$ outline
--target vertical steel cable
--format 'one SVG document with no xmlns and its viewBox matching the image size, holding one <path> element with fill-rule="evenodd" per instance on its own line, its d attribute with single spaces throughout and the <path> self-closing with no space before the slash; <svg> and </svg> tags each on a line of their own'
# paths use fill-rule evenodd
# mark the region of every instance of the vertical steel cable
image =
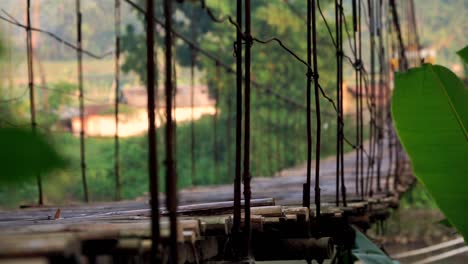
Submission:
<svg viewBox="0 0 468 264">
<path fill-rule="evenodd" d="M 37 127 L 35 105 L 34 68 L 33 62 L 33 58 L 34 54 L 33 55 L 32 38 L 31 26 L 30 9 L 30 0 L 27 0 L 27 20 L 26 37 L 27 51 L 28 73 L 29 99 L 30 99 L 30 108 L 31 128 L 33 133 L 36 133 Z M 43 198 L 42 181 L 42 177 L 38 172 L 37 176 L 38 198 L 38 204 L 43 206 Z"/>
<path fill-rule="evenodd" d="M 384 111 L 383 119 L 382 120 L 384 128 L 382 132 L 383 139 L 388 142 L 382 142 L 384 150 L 382 151 L 384 156 L 386 150 L 388 152 L 389 166 L 390 167 L 392 162 L 390 149 L 391 147 L 389 143 L 390 141 L 390 134 L 388 133 L 391 129 L 391 118 L 389 106 L 390 90 L 390 82 L 391 78 L 390 73 L 390 64 L 391 56 L 389 56 L 390 45 L 389 42 L 389 24 L 388 7 L 388 3 L 386 0 L 382 5 L 382 12 L 381 16 L 383 20 L 382 21 L 382 34 L 384 34 L 384 44 L 385 48 L 383 53 L 384 59 L 384 81 L 385 83 L 383 99 L 383 103 L 382 107 Z M 389 170 L 386 170 L 385 179 L 385 183 L 383 188 L 387 194 L 389 191 L 389 179 L 390 175 L 388 174 Z"/>
<path fill-rule="evenodd" d="M 360 72 L 358 66 L 360 63 L 360 61 L 356 61 L 354 69 L 355 69 L 355 84 L 356 98 L 355 107 L 356 114 L 355 112 L 356 126 L 356 144 L 357 148 L 355 150 L 355 190 L 357 197 L 359 194 L 359 162 L 360 164 L 359 155 L 360 150 L 359 131 L 359 96 L 358 92 L 359 74 Z M 353 33 L 354 51 L 354 55 L 355 59 L 358 60 L 357 55 L 357 33 L 358 29 L 357 20 L 357 5 L 356 0 L 352 0 L 352 7 Z"/>
<path fill-rule="evenodd" d="M 391 125 L 390 102 L 391 95 L 390 84 L 391 80 L 390 71 L 390 64 L 391 56 L 389 56 L 390 45 L 389 42 L 389 26 L 388 5 L 388 1 L 384 1 L 382 5 L 382 26 L 383 24 L 382 34 L 385 34 L 383 39 L 385 48 L 383 53 L 384 59 L 384 81 L 385 83 L 383 99 L 383 106 L 384 111 L 383 120 L 382 120 L 384 128 L 382 131 L 382 135 L 384 140 L 383 145 L 383 155 L 385 155 L 385 151 L 389 152 L 388 156 L 390 160 L 390 147 L 389 143 L 390 139 L 388 131 L 392 130 L 391 129 Z M 387 179 L 389 175 L 385 174 L 385 184 L 383 188 L 388 194 L 388 190 L 389 192 Z M 389 161 L 389 168 L 391 165 L 391 161 Z"/>
<path fill-rule="evenodd" d="M 339 0 L 339 33 L 339 39 L 338 43 L 339 47 L 339 76 L 340 74 L 339 83 L 339 89 L 340 93 L 339 102 L 339 106 L 340 112 L 339 110 L 340 122 L 339 126 L 340 128 L 340 134 L 339 138 L 340 142 L 340 152 L 339 154 L 341 170 L 340 169 L 341 191 L 343 206 L 347 206 L 346 193 L 346 188 L 344 178 L 344 122 L 343 99 L 343 18 L 344 14 L 343 9 L 343 1 Z"/>
<path fill-rule="evenodd" d="M 402 34 L 395 0 L 390 0 L 390 4 L 392 13 L 393 22 L 399 46 L 399 70 L 404 71 L 408 69 L 408 60 L 406 56 L 405 47 L 402 37 Z M 396 154 L 395 161 L 396 164 L 394 174 L 394 189 L 396 189 L 400 181 L 400 175 L 402 157 L 401 156 L 402 149 L 401 145 L 397 139 L 395 134 L 395 147 L 394 149 Z"/>
<path fill-rule="evenodd" d="M 76 8 L 77 30 L 77 59 L 78 65 L 77 69 L 78 73 L 79 102 L 80 112 L 80 149 L 81 167 L 82 181 L 84 193 L 84 201 L 89 203 L 89 198 L 87 182 L 86 175 L 86 168 L 85 145 L 85 140 L 84 107 L 84 101 L 83 78 L 82 53 L 82 16 L 80 8 L 80 0 L 76 0 Z"/>
<path fill-rule="evenodd" d="M 245 0 L 245 31 L 244 35 L 246 44 L 245 49 L 245 71 L 244 94 L 245 98 L 244 105 L 245 109 L 244 114 L 245 115 L 244 122 L 244 151 L 243 168 L 244 198 L 245 202 L 244 213 L 245 214 L 244 225 L 245 245 L 246 253 L 249 253 L 251 240 L 251 214 L 250 210 L 251 190 L 250 181 L 251 183 L 250 160 L 250 101 L 251 67 L 251 47 L 253 42 L 251 34 L 251 0 Z"/>
<path fill-rule="evenodd" d="M 384 127 L 383 116 L 384 110 L 383 106 L 384 86 L 384 53 L 382 25 L 382 0 L 378 0 L 377 4 L 376 13 L 377 13 L 376 17 L 378 44 L 379 74 L 378 76 L 379 84 L 377 88 L 376 103 L 377 111 L 378 115 L 377 134 L 377 190 L 379 193 L 382 189 L 381 184 L 381 170 L 383 154 L 383 131 Z"/>
<path fill-rule="evenodd" d="M 317 219 L 320 219 L 321 208 L 320 193 L 320 165 L 321 143 L 321 115 L 320 108 L 319 85 L 318 81 L 319 79 L 318 61 L 317 52 L 317 37 L 316 14 L 316 0 L 313 0 L 311 10 L 312 8 L 312 42 L 313 70 L 315 71 L 313 75 L 314 83 L 315 110 L 316 114 L 316 132 L 315 163 L 315 197 L 316 215 Z"/>
<path fill-rule="evenodd" d="M 115 200 L 121 200 L 121 186 L 120 173 L 119 140 L 119 106 L 120 84 L 120 29 L 121 19 L 120 4 L 120 0 L 115 0 L 114 18 L 115 36 L 115 75 L 114 79 L 115 85 L 115 110 L 114 114 L 115 120 L 115 124 L 114 147 L 115 147 L 114 158 L 115 188 L 116 186 Z"/>
<path fill-rule="evenodd" d="M 400 182 L 400 177 L 399 172 L 400 174 L 401 155 L 399 142 L 396 133 L 395 129 L 393 132 L 393 149 L 395 153 L 395 165 L 393 174 L 394 176 L 393 189 L 396 190 Z M 400 46 L 400 47 L 394 49 L 399 51 L 400 52 L 396 53 L 398 57 L 398 70 L 400 71 L 404 69 L 406 67 L 402 65 L 403 57 L 402 59 L 402 54 L 404 54 L 404 49 L 402 52 L 402 43 L 398 40 L 401 39 L 401 33 L 396 29 L 400 27 L 399 26 L 395 28 L 396 35 Z M 395 26 L 395 17 L 393 17 L 394 19 L 393 21 Z M 394 69 L 395 73 L 397 69 Z M 395 9 L 396 11 L 396 7 L 394 7 Z"/>
<path fill-rule="evenodd" d="M 311 95 L 312 77 L 313 73 L 311 68 L 309 66 L 307 73 L 307 90 L 306 94 L 307 98 L 306 121 L 307 131 L 307 169 L 306 182 L 303 186 L 303 207 L 306 207 L 310 209 L 310 199 L 311 177 L 312 149 L 312 145 L 311 106 Z M 307 57 L 307 61 L 308 65 L 312 65 L 312 19 L 311 15 L 312 9 L 312 0 L 307 0 Z"/>
<path fill-rule="evenodd" d="M 338 0 L 335 0 L 335 36 L 336 46 L 335 50 L 336 58 L 336 96 L 337 106 L 336 129 L 336 175 L 335 182 L 336 186 L 335 195 L 335 200 L 336 206 L 339 206 L 340 198 L 339 199 L 340 189 L 340 180 L 341 160 L 340 156 L 341 140 L 340 141 L 341 135 L 341 120 L 340 111 L 341 113 L 340 106 L 341 108 L 340 101 L 340 52 L 340 45 L 339 43 L 340 39 L 339 35 L 340 27 L 339 19 L 340 15 L 339 4 Z"/>
<path fill-rule="evenodd" d="M 166 69 L 165 84 L 166 106 L 166 125 L 165 129 L 166 149 L 166 208 L 167 206 L 170 222 L 170 237 L 169 241 L 170 249 L 170 257 L 171 263 L 176 263 L 178 254 L 177 245 L 177 216 L 176 212 L 177 206 L 177 183 L 174 158 L 174 127 L 172 111 L 173 102 L 172 98 L 174 90 L 173 87 L 173 70 L 172 66 L 173 60 L 173 49 L 172 28 L 172 0 L 164 0 L 165 30 L 165 63 Z"/>
<path fill-rule="evenodd" d="M 343 140 L 344 136 L 343 131 L 344 127 L 343 110 L 343 50 L 342 39 L 343 31 L 342 27 L 343 19 L 342 20 L 343 13 L 342 0 L 335 0 L 335 12 L 336 34 L 336 59 L 337 67 L 336 78 L 337 84 L 336 88 L 337 100 L 337 122 L 336 145 L 336 205 L 339 206 L 339 195 L 341 189 L 341 194 L 344 206 L 346 204 L 346 188 L 344 184 L 344 175 Z"/>
<path fill-rule="evenodd" d="M 240 26 L 236 31 L 236 38 L 234 55 L 236 55 L 236 148 L 234 190 L 234 200 L 233 223 L 232 232 L 234 237 L 240 233 L 241 215 L 241 195 L 242 153 L 242 116 L 243 112 L 242 107 L 243 100 L 242 95 L 242 84 L 243 80 L 242 71 L 242 32 L 240 31 L 242 28 L 242 0 L 237 0 L 236 7 L 236 23 Z"/>
<path fill-rule="evenodd" d="M 147 63 L 147 101 L 148 123 L 148 157 L 149 177 L 151 201 L 151 238 L 152 242 L 151 247 L 151 258 L 152 262 L 157 263 L 158 248 L 160 241 L 159 203 L 159 199 L 158 195 L 159 191 L 158 174 L 157 144 L 156 123 L 155 111 L 156 106 L 155 101 L 157 97 L 156 81 L 155 52 L 154 46 L 155 42 L 154 9 L 154 0 L 146 0 L 146 33 Z"/>
<path fill-rule="evenodd" d="M 370 97 L 371 105 L 370 111 L 369 132 L 369 154 L 367 170 L 366 185 L 366 193 L 372 196 L 373 177 L 374 157 L 374 147 L 375 110 L 374 92 L 375 90 L 375 60 L 374 56 L 375 50 L 375 42 L 374 40 L 375 34 L 374 5 L 373 0 L 368 0 L 369 29 L 370 33 L 370 83 L 370 89 L 366 96 Z"/>
<path fill-rule="evenodd" d="M 388 141 L 389 161 L 389 165 L 387 173 L 386 184 L 386 191 L 389 192 L 390 190 L 390 176 L 392 175 L 394 162 L 393 163 L 394 150 L 394 144 L 393 129 L 391 125 L 392 120 L 391 117 L 390 107 L 391 91 L 389 86 L 388 88 L 388 93 L 389 97 L 387 100 L 387 121 L 388 129 L 387 133 Z M 387 9 L 387 15 L 388 19 L 387 26 L 387 33 L 389 40 L 390 38 L 390 43 L 387 43 L 389 52 L 389 59 L 393 59 L 395 54 L 394 35 L 392 28 L 392 18 L 390 12 L 390 7 L 388 4 Z M 394 72 L 393 64 L 388 67 L 388 74 L 390 79 Z"/>
<path fill-rule="evenodd" d="M 363 77 L 362 46 L 362 1 L 364 0 L 359 0 L 358 9 L 358 41 L 359 45 L 358 54 L 358 59 L 360 64 L 359 71 L 358 97 L 359 105 L 359 150 L 360 148 L 359 157 L 360 162 L 359 166 L 360 176 L 360 181 L 361 199 L 364 200 L 365 191 L 364 186 L 364 157 L 363 128 L 363 81 Z"/>
</svg>

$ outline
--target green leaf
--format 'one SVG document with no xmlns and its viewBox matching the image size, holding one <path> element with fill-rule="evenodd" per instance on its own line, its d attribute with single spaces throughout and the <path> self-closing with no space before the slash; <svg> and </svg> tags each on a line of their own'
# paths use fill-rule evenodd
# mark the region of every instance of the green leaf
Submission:
<svg viewBox="0 0 468 264">
<path fill-rule="evenodd" d="M 466 46 L 462 49 L 457 52 L 457 54 L 461 57 L 465 64 L 468 64 L 468 45 Z"/>
<path fill-rule="evenodd" d="M 351 253 L 357 258 L 364 264 L 396 264 L 400 262 L 393 260 L 388 256 L 376 245 L 366 237 L 366 236 L 356 229 L 355 228 L 356 235 L 354 248 Z"/>
<path fill-rule="evenodd" d="M 34 133 L 30 130 L 14 128 L 0 128 L 0 184 L 17 184 L 36 177 L 37 175 L 45 173 L 53 169 L 63 167 L 65 163 L 52 146 L 47 141 L 43 135 L 39 133 Z"/>
<path fill-rule="evenodd" d="M 440 208 L 448 219 L 467 240 L 468 236 L 468 195 L 467 191 L 468 181 L 468 91 L 454 73 L 442 66 L 425 64 L 421 67 L 410 70 L 406 73 L 398 73 L 395 78 L 395 87 L 392 100 L 392 114 L 398 135 L 412 162 L 414 173 L 419 180 L 423 183 Z"/>
</svg>

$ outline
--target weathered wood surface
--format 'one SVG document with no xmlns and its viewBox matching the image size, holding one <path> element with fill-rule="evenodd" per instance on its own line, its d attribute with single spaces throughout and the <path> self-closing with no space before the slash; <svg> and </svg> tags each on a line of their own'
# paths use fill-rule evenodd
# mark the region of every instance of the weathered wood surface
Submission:
<svg viewBox="0 0 468 264">
<path fill-rule="evenodd" d="M 138 245 L 148 245 L 150 212 L 148 199 L 142 198 L 134 201 L 115 202 L 90 204 L 49 206 L 41 208 L 30 208 L 7 211 L 0 211 L 0 257 L 17 257 L 59 254 L 75 249 L 76 241 L 112 239 L 123 243 L 122 247 L 128 246 L 128 239 L 145 238 L 144 243 L 140 241 Z M 305 180 L 305 165 L 283 171 L 276 177 L 255 177 L 252 182 L 253 204 L 252 212 L 253 228 L 262 232 L 264 225 L 279 225 L 285 222 L 308 222 L 314 211 L 313 206 L 309 215 L 309 209 L 300 207 L 302 200 L 302 185 Z M 180 214 L 178 236 L 180 242 L 193 243 L 205 234 L 229 234 L 232 221 L 232 185 L 186 188 L 179 192 L 180 202 L 179 210 Z M 355 223 L 370 221 L 377 216 L 371 213 L 380 214 L 398 202 L 399 193 L 407 188 L 408 181 L 403 181 L 397 190 L 384 191 L 374 194 L 373 198 L 362 201 L 355 193 L 354 163 L 355 159 L 354 153 L 347 153 L 345 157 L 345 179 L 349 203 L 347 207 L 335 207 L 335 158 L 323 160 L 321 170 L 322 212 L 327 217 L 341 217 L 346 214 Z M 168 220 L 163 216 L 161 220 L 161 231 L 163 238 L 168 236 Z M 382 163 L 383 186 L 389 164 L 385 158 Z M 60 210 L 60 218 L 56 219 L 58 207 Z M 162 208 L 160 212 L 164 215 L 166 209 Z"/>
</svg>

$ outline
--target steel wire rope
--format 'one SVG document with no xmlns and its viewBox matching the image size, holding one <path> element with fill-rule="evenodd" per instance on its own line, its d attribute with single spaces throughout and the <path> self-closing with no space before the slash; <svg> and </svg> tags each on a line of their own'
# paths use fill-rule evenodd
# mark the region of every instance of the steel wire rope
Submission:
<svg viewBox="0 0 468 264">
<path fill-rule="evenodd" d="M 283 43 L 279 38 L 275 37 L 271 37 L 267 39 L 260 39 L 256 37 L 251 36 L 247 38 L 243 33 L 242 35 L 242 39 L 246 42 L 243 44 L 253 45 L 253 41 L 262 44 L 268 44 L 272 42 L 276 42 L 281 48 L 292 56 L 298 61 L 305 65 L 312 73 L 313 76 L 313 71 L 311 66 Z M 238 31 L 242 32 L 237 22 L 234 21 L 231 16 L 226 16 L 226 17 L 230 24 L 234 26 Z M 328 100 L 334 103 L 332 99 L 327 95 L 321 86 L 319 86 L 320 89 L 323 96 Z M 214 22 L 222 23 L 226 20 L 225 19 L 223 20 L 216 21 Z M 325 112 L 323 112 L 327 115 L 329 115 L 329 113 Z M 334 107 L 336 111 L 336 104 Z"/>
<path fill-rule="evenodd" d="M 364 81 L 366 85 L 365 86 L 366 91 L 368 91 L 367 88 L 368 87 L 367 72 L 364 65 L 363 65 L 361 60 L 356 59 L 355 63 L 352 58 L 347 55 L 343 52 L 342 54 L 344 58 L 346 58 L 349 63 L 353 66 L 353 68 L 357 69 L 363 73 L 364 73 Z M 324 22 L 335 49 L 337 48 L 337 45 L 332 33 L 331 34 L 331 29 L 323 13 L 319 7 L 319 11 Z M 322 89 L 320 85 L 320 91 L 322 92 L 322 96 L 328 100 L 332 105 L 336 113 L 338 114 L 338 109 L 334 101 L 328 96 L 324 93 L 323 88 Z M 350 140 L 345 137 L 344 136 L 344 141 L 355 150 L 358 147 L 353 144 L 352 144 Z M 370 113 L 374 112 L 373 111 L 372 109 L 372 105 L 368 97 L 366 101 Z M 317 1 L 317 6 L 319 6 L 320 1 Z M 365 150 L 364 151 L 364 152 L 369 158 L 369 156 Z M 360 147 L 364 150 L 363 146 Z"/>
</svg>

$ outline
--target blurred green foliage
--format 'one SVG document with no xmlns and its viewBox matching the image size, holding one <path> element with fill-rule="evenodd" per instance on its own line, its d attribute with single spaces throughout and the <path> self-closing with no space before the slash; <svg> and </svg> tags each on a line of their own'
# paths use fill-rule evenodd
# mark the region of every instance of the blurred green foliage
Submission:
<svg viewBox="0 0 468 264">
<path fill-rule="evenodd" d="M 423 209 L 425 208 L 436 209 L 438 208 L 436 204 L 426 189 L 421 183 L 417 183 L 412 189 L 402 195 L 400 202 L 400 207 L 403 209 Z"/>
<path fill-rule="evenodd" d="M 5 99 L 0 101 L 1 118 L 0 127 L 0 165 L 1 169 L 0 176 L 0 184 L 1 188 L 13 188 L 26 182 L 30 182 L 31 179 L 66 165 L 64 160 L 50 143 L 45 135 L 35 130 L 25 127 L 6 127 L 4 123 L 9 124 L 14 115 L 10 103 L 14 103 L 18 100 Z M 4 47 L 1 33 L 0 36 L 0 65 L 3 57 Z M 1 93 L 0 98 L 4 99 Z"/>
<path fill-rule="evenodd" d="M 216 170 L 213 147 L 213 117 L 207 116 L 195 123 L 196 137 L 196 150 L 195 154 L 196 170 L 196 183 L 200 185 L 231 183 L 233 179 L 233 171 L 229 171 L 228 158 L 230 154 L 233 169 L 235 145 L 232 139 L 228 147 L 226 126 L 220 126 L 218 130 L 218 154 L 216 158 L 218 166 Z M 82 191 L 79 158 L 79 138 L 67 133 L 55 133 L 49 137 L 52 143 L 57 146 L 60 154 L 69 163 L 66 168 L 49 173 L 44 179 L 44 192 L 48 203 L 60 203 L 78 201 L 82 199 L 83 195 Z M 114 195 L 114 151 L 113 138 L 86 138 L 87 173 L 90 196 L 93 201 L 103 201 L 112 199 Z M 148 191 L 147 139 L 145 134 L 138 137 L 120 138 L 121 159 L 122 199 L 131 199 L 141 196 Z M 265 134 L 263 138 L 254 138 L 252 151 L 254 156 L 260 156 L 253 159 L 252 166 L 252 175 L 257 176 L 270 176 L 282 169 L 302 163 L 304 159 L 304 155 L 298 155 L 299 146 L 294 144 L 291 140 L 276 140 L 280 135 Z M 177 142 L 176 161 L 179 180 L 179 187 L 187 187 L 192 185 L 192 181 L 190 157 L 190 124 L 178 124 L 177 131 Z M 23 203 L 32 203 L 36 197 L 35 182 L 30 182 L 14 189 L 0 186 L 0 206 L 13 207 Z M 325 157 L 334 153 L 334 140 L 335 132 L 328 128 L 324 134 L 324 147 L 321 154 Z M 163 180 L 165 173 L 161 155 L 160 157 L 159 174 L 161 179 L 160 190 L 164 191 Z M 163 154 L 163 129 L 158 129 L 158 152 Z M 219 124 L 228 120 L 218 120 Z M 232 135 L 234 135 L 234 126 L 232 126 Z M 267 147 L 270 151 L 266 152 Z"/>
<path fill-rule="evenodd" d="M 60 157 L 55 149 L 48 143 L 45 135 L 23 128 L 0 128 L 0 157 L 0 164 L 1 168 L 0 179 L 0 185 L 9 186 L 27 181 L 41 174 L 45 174 L 54 169 L 65 166 L 64 160 Z"/>
<path fill-rule="evenodd" d="M 468 235 L 467 214 L 465 206 L 468 201 L 465 187 L 467 183 L 468 167 L 466 161 L 468 154 L 468 108 L 466 104 L 468 100 L 468 90 L 452 71 L 442 66 L 425 64 L 423 66 L 411 69 L 407 72 L 396 75 L 395 80 L 395 88 L 392 99 L 392 117 L 400 140 L 411 160 L 415 176 L 422 182 L 448 219 L 466 239 Z"/>
</svg>

